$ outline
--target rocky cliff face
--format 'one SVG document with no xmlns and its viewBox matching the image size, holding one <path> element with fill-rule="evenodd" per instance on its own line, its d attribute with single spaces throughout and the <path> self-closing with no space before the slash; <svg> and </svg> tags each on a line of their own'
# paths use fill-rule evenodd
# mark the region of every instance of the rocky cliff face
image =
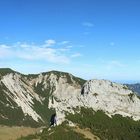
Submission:
<svg viewBox="0 0 140 140">
<path fill-rule="evenodd" d="M 75 77 L 72 75 L 67 73 L 54 71 L 38 74 L 24 75 L 14 71 L 10 69 L 0 69 L 0 123 L 3 124 L 19 125 L 28 124 L 43 124 L 48 122 L 52 113 L 56 112 L 58 121 L 58 124 L 62 123 L 65 119 L 67 113 L 76 113 L 77 109 L 83 107 L 87 108 L 91 108 L 96 111 L 97 110 L 101 110 L 105 112 L 109 116 L 116 114 L 120 114 L 124 116 L 129 116 L 136 120 L 140 119 L 140 99 L 130 90 L 126 86 L 109 81 L 103 80 L 91 80 L 86 82 L 85 80 Z"/>
<path fill-rule="evenodd" d="M 131 117 L 135 120 L 139 120 L 140 118 L 140 109 L 139 111 L 140 105 L 140 99 L 130 90 L 125 86 L 120 84 L 114 83 L 110 81 L 104 80 L 90 80 L 85 83 L 81 91 L 77 91 L 77 94 L 72 95 L 71 98 L 67 97 L 64 98 L 66 99 L 60 99 L 60 102 L 53 102 L 52 104 L 50 100 L 49 105 L 49 107 L 55 108 L 59 117 L 60 117 L 59 120 L 63 120 L 65 116 L 65 112 L 75 113 L 75 109 L 73 108 L 81 108 L 79 107 L 91 108 L 96 111 L 99 110 L 101 110 L 111 117 L 112 115 L 119 114 L 125 117 L 127 116 Z"/>
<path fill-rule="evenodd" d="M 140 119 L 140 109 L 139 111 L 140 103 L 140 99 L 130 90 L 129 90 L 127 86 L 111 82 L 112 81 L 100 80 L 90 80 L 84 85 L 83 90 L 84 90 L 83 93 L 87 98 L 87 104 L 96 110 L 101 110 L 105 111 L 108 115 L 120 114 L 124 116 L 129 116 L 134 118 L 135 119 Z"/>
<path fill-rule="evenodd" d="M 33 74 L 29 75 L 24 75 L 14 71 L 10 69 L 0 69 L 0 118 L 0 122 L 4 124 L 25 124 L 29 122 L 36 124 L 36 122 L 41 123 L 41 124 L 47 122 L 48 122 L 52 113 L 55 112 L 55 108 L 49 108 L 49 104 L 54 102 L 58 102 L 63 99 L 68 98 L 69 98 L 73 95 L 69 93 L 77 94 L 77 90 L 79 94 L 80 92 L 81 86 L 85 81 L 79 78 L 75 77 L 70 74 L 61 72 L 53 71 L 47 73 L 43 73 L 34 75 Z"/>
</svg>

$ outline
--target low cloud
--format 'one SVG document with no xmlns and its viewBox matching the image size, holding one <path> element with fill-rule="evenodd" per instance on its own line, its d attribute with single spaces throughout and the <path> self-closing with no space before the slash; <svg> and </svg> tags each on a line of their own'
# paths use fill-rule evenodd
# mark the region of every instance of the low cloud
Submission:
<svg viewBox="0 0 140 140">
<path fill-rule="evenodd" d="M 52 39 L 48 39 L 50 40 L 46 40 L 44 45 L 45 47 L 49 47 L 55 45 L 56 43 L 56 41 Z"/>
<path fill-rule="evenodd" d="M 67 46 L 62 48 L 56 47 L 58 48 L 54 47 L 51 46 L 56 46 L 58 43 L 54 40 L 46 40 L 43 44 L 39 45 L 32 43 L 26 43 L 18 42 L 12 45 L 8 45 L 2 44 L 0 46 L 0 59 L 9 59 L 13 58 L 18 59 L 22 59 L 32 61 L 38 60 L 51 62 L 54 63 L 60 63 L 66 64 L 70 63 L 71 59 L 71 57 L 77 57 L 82 55 L 79 53 L 71 54 L 71 50 L 72 46 Z M 65 43 L 63 42 L 65 45 L 66 41 Z"/>
</svg>

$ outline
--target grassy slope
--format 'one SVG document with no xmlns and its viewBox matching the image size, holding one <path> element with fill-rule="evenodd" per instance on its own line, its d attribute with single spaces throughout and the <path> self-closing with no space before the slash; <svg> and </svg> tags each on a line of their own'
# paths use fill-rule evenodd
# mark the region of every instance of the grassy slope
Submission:
<svg viewBox="0 0 140 140">
<path fill-rule="evenodd" d="M 51 130 L 48 130 L 48 128 L 44 129 L 42 133 L 41 134 L 31 135 L 30 135 L 26 137 L 22 137 L 17 140 L 31 140 L 35 139 L 44 140 L 89 140 L 88 138 L 84 138 L 86 137 L 82 134 L 76 132 L 70 127 L 64 124 L 62 124 L 62 125 L 54 127 L 55 128 L 51 128 Z"/>
<path fill-rule="evenodd" d="M 39 128 L 35 129 L 37 128 L 23 127 L 12 127 L 4 126 L 0 126 L 0 140 L 16 140 L 18 138 L 22 136 L 26 136 L 30 134 L 34 134 L 38 132 L 39 130 Z"/>
<path fill-rule="evenodd" d="M 101 111 L 94 112 L 92 109 L 89 109 L 81 108 L 81 113 L 76 113 L 78 114 L 72 115 L 73 114 L 68 115 L 68 119 L 74 122 L 75 123 L 79 124 L 82 128 L 90 128 L 93 133 L 98 136 L 103 140 L 107 139 L 108 140 L 139 140 L 140 138 L 140 121 L 135 121 L 130 118 L 126 117 L 127 118 L 120 116 L 122 115 L 116 115 L 111 118 L 106 115 Z"/>
<path fill-rule="evenodd" d="M 81 112 L 73 115 L 74 114 L 70 114 L 66 117 L 70 120 L 76 124 L 79 125 L 80 129 L 85 130 L 88 128 L 88 132 L 90 132 L 94 134 L 100 138 L 102 140 L 139 140 L 140 138 L 140 121 L 135 121 L 128 117 L 123 117 L 120 115 L 116 115 L 111 118 L 107 116 L 104 112 L 100 111 L 95 112 L 91 109 L 89 109 L 81 108 Z M 38 138 L 41 140 L 72 140 L 70 139 L 77 140 L 83 140 L 85 139 L 84 135 L 77 134 L 75 130 L 73 128 L 67 127 L 67 126 L 63 124 L 63 125 L 55 127 L 50 131 L 47 130 L 49 129 L 45 129 L 42 134 L 38 135 L 36 135 L 30 136 L 19 140 L 31 140 L 34 138 Z"/>
<path fill-rule="evenodd" d="M 78 127 L 74 127 L 73 130 L 78 133 L 82 134 L 86 137 L 84 138 L 87 138 L 91 140 L 101 140 L 91 132 L 89 128 L 83 129 L 82 129 L 77 126 Z"/>
</svg>

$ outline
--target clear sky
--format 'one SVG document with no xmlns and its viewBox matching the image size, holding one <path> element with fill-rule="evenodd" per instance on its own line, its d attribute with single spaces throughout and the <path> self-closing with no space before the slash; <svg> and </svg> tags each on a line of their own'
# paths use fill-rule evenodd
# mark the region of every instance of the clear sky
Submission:
<svg viewBox="0 0 140 140">
<path fill-rule="evenodd" d="M 56 70 L 69 72 L 77 76 L 87 79 L 97 78 L 118 81 L 140 81 L 140 8 L 140 0 L 1 0 L 0 3 L 0 67 L 9 67 L 17 71 L 24 73 L 38 73 L 43 71 Z"/>
</svg>

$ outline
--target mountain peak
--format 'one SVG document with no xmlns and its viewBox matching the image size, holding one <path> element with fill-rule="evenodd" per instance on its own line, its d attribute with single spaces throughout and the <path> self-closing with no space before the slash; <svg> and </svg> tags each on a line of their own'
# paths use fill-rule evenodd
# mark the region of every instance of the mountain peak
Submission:
<svg viewBox="0 0 140 140">
<path fill-rule="evenodd" d="M 100 110 L 104 111 L 107 115 L 111 116 L 112 115 L 119 114 L 123 116 L 127 116 L 132 117 L 136 120 L 140 120 L 140 114 L 139 110 L 140 106 L 140 99 L 130 90 L 124 85 L 105 80 L 97 80 L 97 79 L 86 81 L 80 78 L 76 77 L 71 74 L 64 72 L 57 71 L 53 71 L 45 72 L 38 74 L 23 75 L 8 68 L 2 68 L 0 71 L 0 75 L 5 75 L 0 78 L 0 110 L 1 110 L 0 115 L 0 120 L 7 121 L 6 119 L 7 117 L 12 124 L 13 120 L 11 114 L 15 112 L 21 114 L 21 120 L 29 121 L 32 120 L 39 123 L 43 123 L 49 121 L 49 116 L 53 113 L 57 113 L 58 124 L 62 123 L 65 119 L 66 115 L 66 111 L 67 112 L 75 114 L 75 108 L 80 108 L 82 107 L 91 108 L 96 111 Z M 5 109 L 9 109 L 9 115 L 6 114 Z M 15 121 L 18 125 L 20 123 L 20 119 L 18 122 L 15 117 Z M 81 93 L 81 87 L 83 87 L 82 90 L 82 96 Z"/>
</svg>

